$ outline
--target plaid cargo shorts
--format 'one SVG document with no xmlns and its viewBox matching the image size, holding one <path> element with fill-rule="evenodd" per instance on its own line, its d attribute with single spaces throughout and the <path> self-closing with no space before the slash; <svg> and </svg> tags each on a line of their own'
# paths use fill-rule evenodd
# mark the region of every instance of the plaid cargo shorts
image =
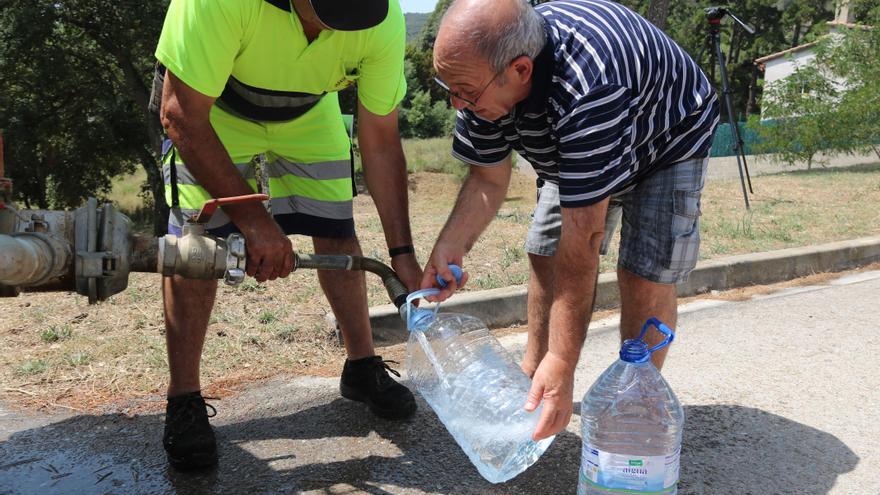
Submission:
<svg viewBox="0 0 880 495">
<path fill-rule="evenodd" d="M 699 228 L 700 200 L 708 158 L 698 158 L 675 163 L 642 180 L 633 186 L 611 196 L 605 227 L 605 235 L 600 253 L 605 255 L 615 229 L 622 222 L 618 266 L 645 279 L 658 283 L 672 284 L 684 281 L 697 263 L 700 241 Z M 551 256 L 555 253 L 561 233 L 562 219 L 557 185 L 546 181 L 538 193 L 538 201 L 525 245 L 526 251 L 534 255 Z"/>
</svg>

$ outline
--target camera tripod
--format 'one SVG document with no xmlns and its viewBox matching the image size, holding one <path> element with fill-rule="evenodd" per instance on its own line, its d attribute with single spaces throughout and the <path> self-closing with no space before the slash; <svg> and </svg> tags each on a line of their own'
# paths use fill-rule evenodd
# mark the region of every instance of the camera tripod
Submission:
<svg viewBox="0 0 880 495">
<path fill-rule="evenodd" d="M 706 8 L 705 12 L 709 27 L 705 42 L 697 59 L 698 64 L 702 59 L 703 54 L 707 47 L 713 50 L 710 56 L 710 62 L 713 67 L 712 59 L 717 58 L 721 78 L 723 102 L 727 111 L 727 118 L 734 136 L 734 146 L 736 154 L 738 167 L 746 209 L 750 209 L 748 193 L 753 193 L 744 151 L 744 143 L 741 137 L 734 115 L 730 94 L 730 86 L 723 52 L 720 41 L 720 23 L 725 16 L 729 16 L 747 32 L 751 35 L 755 33 L 754 29 L 734 15 L 730 10 L 724 7 L 716 6 Z M 748 184 L 748 192 L 746 189 L 746 180 Z"/>
</svg>

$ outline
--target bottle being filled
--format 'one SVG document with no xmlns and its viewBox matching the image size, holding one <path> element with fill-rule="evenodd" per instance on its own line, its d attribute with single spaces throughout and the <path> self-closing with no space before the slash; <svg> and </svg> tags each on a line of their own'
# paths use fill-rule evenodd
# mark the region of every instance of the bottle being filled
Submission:
<svg viewBox="0 0 880 495">
<path fill-rule="evenodd" d="M 406 369 L 409 378 L 483 477 L 494 484 L 512 479 L 533 464 L 549 446 L 555 436 L 536 442 L 531 439 L 540 415 L 540 409 L 530 413 L 523 408 L 532 382 L 511 356 L 490 333 L 482 320 L 463 314 L 442 313 L 413 306 L 411 300 L 436 294 L 437 289 L 426 289 L 412 293 L 401 311 L 405 316 L 410 334 L 406 352 Z"/>
<path fill-rule="evenodd" d="M 621 345 L 620 358 L 601 375 L 585 395 L 581 404 L 582 460 L 578 488 L 578 495 L 637 494 L 676 494 L 679 471 L 679 461 L 684 415 L 681 405 L 670 387 L 650 360 L 651 353 L 671 343 L 674 338 L 674 330 L 652 317 L 644 325 L 639 338 L 627 340 Z M 649 349 L 642 339 L 651 326 L 667 336 L 664 341 Z"/>
</svg>

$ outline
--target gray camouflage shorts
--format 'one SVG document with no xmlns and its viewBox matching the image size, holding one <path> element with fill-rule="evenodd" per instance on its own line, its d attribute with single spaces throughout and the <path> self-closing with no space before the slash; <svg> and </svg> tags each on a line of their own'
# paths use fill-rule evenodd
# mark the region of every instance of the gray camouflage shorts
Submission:
<svg viewBox="0 0 880 495">
<path fill-rule="evenodd" d="M 605 236 L 599 253 L 606 254 L 615 229 L 622 219 L 618 266 L 645 279 L 658 283 L 672 284 L 684 281 L 697 263 L 700 241 L 699 228 L 700 200 L 708 158 L 698 158 L 675 163 L 653 174 L 632 187 L 611 196 L 605 227 Z M 527 253 L 550 257 L 555 253 L 561 232 L 562 219 L 557 185 L 546 181 L 538 192 L 538 199 L 525 246 Z"/>
</svg>

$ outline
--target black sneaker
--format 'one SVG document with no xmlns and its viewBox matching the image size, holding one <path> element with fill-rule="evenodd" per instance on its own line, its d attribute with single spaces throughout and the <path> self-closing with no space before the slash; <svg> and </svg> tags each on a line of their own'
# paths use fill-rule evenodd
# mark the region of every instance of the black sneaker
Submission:
<svg viewBox="0 0 880 495">
<path fill-rule="evenodd" d="M 383 361 L 380 355 L 356 360 L 346 360 L 340 382 L 340 391 L 342 396 L 348 399 L 366 403 L 371 411 L 377 416 L 387 419 L 402 419 L 412 416 L 416 409 L 416 402 L 411 392 L 404 386 L 398 383 L 388 375 L 388 371 L 400 378 L 400 373 L 389 367 L 387 363 L 400 364 L 394 361 Z"/>
<path fill-rule="evenodd" d="M 216 409 L 211 405 L 206 403 L 200 391 L 190 393 L 169 398 L 167 403 L 163 443 L 169 463 L 175 468 L 181 470 L 192 470 L 215 466 L 218 460 L 215 436 L 207 418 L 216 416 Z M 210 407 L 211 414 L 207 414 Z"/>
</svg>

